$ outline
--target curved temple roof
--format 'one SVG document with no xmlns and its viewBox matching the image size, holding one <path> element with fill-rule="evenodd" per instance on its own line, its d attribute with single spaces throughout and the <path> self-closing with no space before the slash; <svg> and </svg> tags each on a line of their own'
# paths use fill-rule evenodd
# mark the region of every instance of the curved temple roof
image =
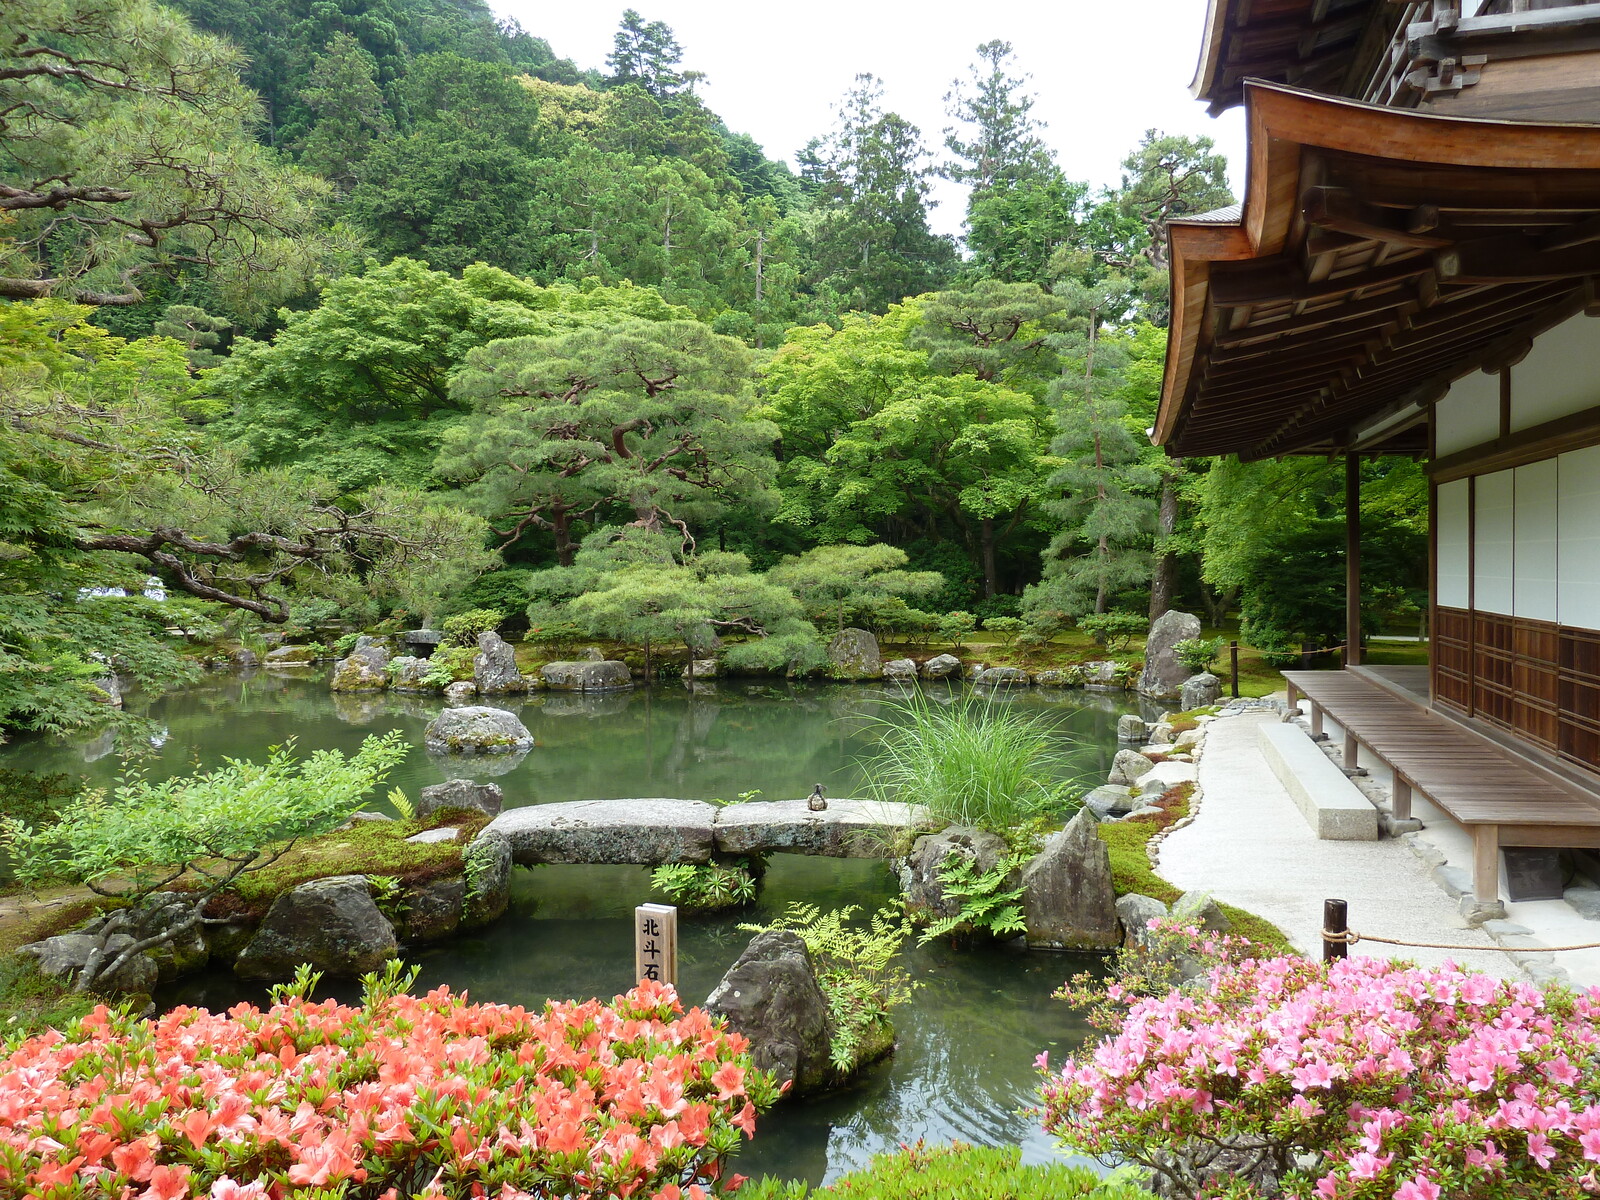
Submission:
<svg viewBox="0 0 1600 1200">
<path fill-rule="evenodd" d="M 1426 450 L 1418 421 L 1453 379 L 1516 360 L 1534 335 L 1579 311 L 1598 311 L 1594 281 L 1600 274 L 1600 126 L 1541 124 L 1421 115 L 1252 82 L 1245 85 L 1249 141 L 1248 178 L 1242 212 L 1229 221 L 1225 211 L 1171 223 L 1172 307 L 1165 381 L 1153 440 L 1174 455 L 1236 453 L 1246 458 L 1332 451 L 1356 443 L 1401 453 Z M 1361 435 L 1387 416 L 1393 418 L 1381 442 Z"/>
</svg>

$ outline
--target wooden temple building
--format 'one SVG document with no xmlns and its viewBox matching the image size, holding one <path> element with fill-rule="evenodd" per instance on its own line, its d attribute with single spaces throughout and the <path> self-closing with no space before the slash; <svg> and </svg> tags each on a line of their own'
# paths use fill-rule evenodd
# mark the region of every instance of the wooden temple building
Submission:
<svg viewBox="0 0 1600 1200">
<path fill-rule="evenodd" d="M 1499 897 L 1502 847 L 1600 848 L 1600 320 L 1600 45 L 1600 3 L 1523 0 L 1212 0 L 1194 92 L 1216 111 L 1243 104 L 1248 118 L 1248 172 L 1242 205 L 1171 224 L 1173 310 L 1164 388 L 1154 440 L 1173 455 L 1344 456 L 1349 497 L 1349 624 L 1344 671 L 1289 673 L 1290 685 L 1345 730 L 1347 754 L 1375 755 L 1395 771 L 1397 816 L 1417 791 L 1473 834 L 1476 900 L 1489 907 Z M 1430 477 L 1431 661 L 1427 669 L 1363 667 L 1360 654 L 1359 456 L 1396 453 L 1425 456 Z"/>
</svg>

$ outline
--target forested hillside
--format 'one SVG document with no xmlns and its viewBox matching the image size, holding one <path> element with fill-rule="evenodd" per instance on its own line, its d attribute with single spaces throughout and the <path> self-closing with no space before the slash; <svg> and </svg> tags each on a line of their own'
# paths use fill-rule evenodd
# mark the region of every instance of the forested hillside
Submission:
<svg viewBox="0 0 1600 1200">
<path fill-rule="evenodd" d="M 0 256 L 1 550 L 0 727 L 71 724 L 92 710 L 93 647 L 151 683 L 180 678 L 186 667 L 152 640 L 171 612 L 47 600 L 155 574 L 196 603 L 195 621 L 431 620 L 481 604 L 606 635 L 694 643 L 732 629 L 766 644 L 751 660 L 795 669 L 832 613 L 884 629 L 937 629 L 948 614 L 1025 622 L 1040 643 L 1087 615 L 1193 606 L 1218 623 L 1238 609 L 1248 637 L 1281 650 L 1340 631 L 1334 537 L 1342 500 L 1325 465 L 1172 462 L 1148 444 L 1166 345 L 1165 221 L 1230 203 L 1224 164 L 1206 140 L 1149 133 L 1130 151 L 1114 188 L 1075 179 L 1070 132 L 1043 129 L 1008 44 L 987 41 L 949 91 L 949 128 L 924 132 L 884 105 L 881 81 L 863 74 L 805 147 L 761 147 L 699 97 L 694 55 L 666 25 L 628 9 L 604 64 L 578 64 L 477 0 L 180 0 L 25 0 L 0 12 Z M 1421 481 L 1411 463 L 1371 463 L 1366 524 L 1376 563 L 1374 619 L 1406 615 L 1415 598 Z M 961 244 L 929 229 L 930 182 L 941 173 L 969 189 Z"/>
</svg>

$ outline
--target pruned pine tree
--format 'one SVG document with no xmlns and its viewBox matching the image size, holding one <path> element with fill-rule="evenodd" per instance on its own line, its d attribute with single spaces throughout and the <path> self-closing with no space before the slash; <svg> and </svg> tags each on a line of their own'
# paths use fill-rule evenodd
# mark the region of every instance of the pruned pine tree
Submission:
<svg viewBox="0 0 1600 1200">
<path fill-rule="evenodd" d="M 1148 492 L 1158 482 L 1154 471 L 1141 461 L 1140 447 L 1126 420 L 1126 403 L 1119 394 L 1128 357 L 1120 339 L 1103 329 L 1105 315 L 1125 302 L 1116 281 L 1098 288 L 1079 288 L 1074 298 L 1080 330 L 1064 338 L 1063 355 L 1068 364 L 1049 392 L 1059 431 L 1051 450 L 1063 463 L 1050 478 L 1051 497 L 1044 508 L 1061 523 L 1046 552 L 1043 582 L 1029 590 L 1028 606 L 1055 608 L 1074 615 L 1105 612 L 1117 591 L 1147 585 L 1151 568 L 1149 539 L 1155 529 L 1156 507 Z"/>
</svg>

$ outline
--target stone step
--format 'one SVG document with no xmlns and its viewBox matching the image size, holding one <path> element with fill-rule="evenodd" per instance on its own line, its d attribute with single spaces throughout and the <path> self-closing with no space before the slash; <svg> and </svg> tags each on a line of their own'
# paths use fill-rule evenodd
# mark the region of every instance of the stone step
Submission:
<svg viewBox="0 0 1600 1200">
<path fill-rule="evenodd" d="M 1320 840 L 1377 840 L 1379 836 L 1379 813 L 1369 800 L 1297 725 L 1268 722 L 1257 729 L 1263 756 Z"/>
</svg>

